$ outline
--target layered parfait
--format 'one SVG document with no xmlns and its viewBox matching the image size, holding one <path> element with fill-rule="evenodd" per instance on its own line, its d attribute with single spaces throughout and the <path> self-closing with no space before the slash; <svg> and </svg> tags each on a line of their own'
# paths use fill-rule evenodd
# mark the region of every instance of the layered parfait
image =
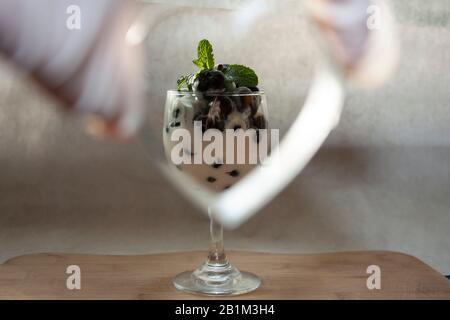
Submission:
<svg viewBox="0 0 450 320">
<path fill-rule="evenodd" d="M 163 138 L 165 151 L 169 162 L 175 165 L 177 169 L 191 176 L 201 184 L 211 190 L 219 192 L 229 188 L 247 174 L 260 160 L 260 155 L 256 155 L 259 146 L 265 138 L 261 133 L 268 127 L 267 116 L 267 110 L 263 94 L 258 88 L 258 78 L 253 70 L 242 65 L 232 64 L 215 64 L 212 47 L 208 40 L 201 40 L 198 46 L 198 58 L 193 61 L 199 68 L 198 72 L 185 76 L 180 77 L 177 82 L 177 91 L 172 91 L 168 97 L 165 113 Z M 219 152 L 214 152 L 214 160 L 197 162 L 199 154 L 213 142 L 201 139 L 201 149 L 197 148 L 195 144 L 196 130 L 204 134 L 211 130 L 222 135 L 223 147 Z M 226 158 L 227 150 L 230 146 L 229 142 L 230 132 L 235 132 L 236 135 L 248 132 L 243 146 L 236 143 L 232 144 L 234 151 L 233 159 Z M 192 138 L 191 142 L 180 149 L 180 142 L 175 134 L 178 129 L 186 129 Z M 189 161 L 178 163 L 173 160 L 173 151 L 183 153 L 182 157 L 190 157 Z M 238 161 L 239 155 L 244 156 L 245 162 Z"/>
</svg>

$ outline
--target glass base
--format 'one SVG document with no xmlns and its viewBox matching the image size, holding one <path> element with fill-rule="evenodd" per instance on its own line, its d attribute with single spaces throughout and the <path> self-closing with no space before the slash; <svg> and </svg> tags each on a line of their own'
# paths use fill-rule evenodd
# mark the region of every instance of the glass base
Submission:
<svg viewBox="0 0 450 320">
<path fill-rule="evenodd" d="M 261 283 L 261 279 L 252 273 L 245 272 L 241 272 L 228 262 L 221 264 L 213 264 L 206 262 L 192 272 L 184 272 L 174 277 L 172 281 L 175 287 L 179 290 L 190 293 L 215 296 L 227 296 L 238 295 L 250 292 L 259 287 Z"/>
</svg>

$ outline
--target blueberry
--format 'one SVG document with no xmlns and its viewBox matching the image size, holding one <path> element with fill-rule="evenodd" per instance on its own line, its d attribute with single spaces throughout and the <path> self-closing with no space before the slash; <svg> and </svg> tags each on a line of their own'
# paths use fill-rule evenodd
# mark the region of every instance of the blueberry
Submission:
<svg viewBox="0 0 450 320">
<path fill-rule="evenodd" d="M 252 98 L 252 102 L 251 107 L 252 115 L 254 116 L 257 112 L 261 103 L 261 96 L 259 95 L 254 95 Z"/>
<path fill-rule="evenodd" d="M 170 127 L 178 127 L 182 124 L 181 123 L 180 121 L 175 121 L 170 123 Z"/>
<path fill-rule="evenodd" d="M 206 123 L 206 128 L 209 129 L 213 128 L 221 130 L 223 130 L 225 125 L 224 120 L 224 116 L 222 112 L 221 105 L 219 98 L 217 98 L 212 102 L 211 102 L 209 111 L 207 116 Z"/>
<path fill-rule="evenodd" d="M 221 167 L 223 165 L 220 163 L 216 163 L 216 162 L 211 166 L 215 169 L 217 169 Z"/>
<path fill-rule="evenodd" d="M 251 128 L 255 130 L 254 142 L 255 140 L 256 144 L 260 144 L 259 143 L 261 139 L 260 134 L 261 136 L 261 134 L 258 128 Z"/>
<path fill-rule="evenodd" d="M 231 98 L 234 103 L 235 108 L 239 111 L 239 110 L 243 110 L 243 109 L 240 97 L 238 96 L 232 96 Z"/>
<path fill-rule="evenodd" d="M 253 92 L 259 92 L 259 88 L 255 86 L 253 87 L 249 87 L 249 89 Z"/>
<path fill-rule="evenodd" d="M 181 110 L 180 112 L 180 108 L 176 108 L 173 112 L 173 116 L 175 119 L 179 117 Z"/>
<path fill-rule="evenodd" d="M 261 129 L 266 129 L 267 125 L 267 122 L 263 114 L 259 113 L 253 117 L 253 123 L 256 128 Z"/>
<path fill-rule="evenodd" d="M 259 95 L 255 94 L 253 90 L 249 88 L 245 87 L 239 87 L 236 91 L 237 93 L 243 95 L 241 96 L 240 97 L 241 105 L 239 109 L 238 110 L 242 113 L 245 109 L 250 108 L 251 110 L 251 116 L 255 115 L 258 110 L 259 106 L 261 102 L 261 98 Z M 256 87 L 252 87 L 257 89 L 259 89 Z"/>
<path fill-rule="evenodd" d="M 204 70 L 199 73 L 198 78 L 198 84 L 196 90 L 200 91 L 201 92 L 205 92 L 210 90 L 219 91 L 224 91 L 225 89 L 225 77 L 222 72 L 214 70 Z"/>
<path fill-rule="evenodd" d="M 220 106 L 221 112 L 224 117 L 228 116 L 232 111 L 233 109 L 233 102 L 229 97 L 223 96 L 224 97 L 219 97 L 218 100 L 220 102 Z"/>
<path fill-rule="evenodd" d="M 231 171 L 226 173 L 233 177 L 235 177 L 239 176 L 240 173 L 238 172 L 240 171 L 234 170 Z"/>
<path fill-rule="evenodd" d="M 241 94 L 252 94 L 252 92 L 249 88 L 245 87 L 240 87 L 236 89 L 236 93 Z"/>
<path fill-rule="evenodd" d="M 215 66 L 215 70 L 216 69 L 223 72 L 229 67 L 229 64 L 219 64 Z"/>
<path fill-rule="evenodd" d="M 237 109 L 239 112 L 243 112 L 247 109 L 252 107 L 252 95 L 251 97 L 252 92 L 249 88 L 245 87 L 239 87 L 235 92 L 240 95 L 239 98 L 239 104 L 237 104 Z"/>
<path fill-rule="evenodd" d="M 208 177 L 207 180 L 209 183 L 214 183 L 217 179 L 213 177 Z"/>
</svg>

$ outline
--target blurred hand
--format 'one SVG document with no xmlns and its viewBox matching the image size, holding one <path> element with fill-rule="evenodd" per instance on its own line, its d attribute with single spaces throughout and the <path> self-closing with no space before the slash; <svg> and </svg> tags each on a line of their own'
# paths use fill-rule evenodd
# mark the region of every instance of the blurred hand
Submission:
<svg viewBox="0 0 450 320">
<path fill-rule="evenodd" d="M 46 89 L 60 99 L 68 109 L 87 117 L 87 131 L 98 136 L 110 136 L 128 140 L 137 131 L 143 119 L 142 48 L 137 44 L 131 44 L 126 41 L 126 34 L 137 15 L 136 1 L 120 0 L 3 0 L 0 4 L 0 50 L 23 68 Z"/>
</svg>

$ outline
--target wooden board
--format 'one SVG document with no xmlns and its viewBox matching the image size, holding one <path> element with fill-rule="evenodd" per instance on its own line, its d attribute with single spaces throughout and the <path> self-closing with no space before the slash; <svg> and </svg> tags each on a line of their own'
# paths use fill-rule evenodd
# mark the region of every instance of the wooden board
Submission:
<svg viewBox="0 0 450 320">
<path fill-rule="evenodd" d="M 247 252 L 229 252 L 229 258 L 238 268 L 258 274 L 263 280 L 261 287 L 256 291 L 239 297 L 247 299 L 424 299 L 432 298 L 450 299 L 450 281 L 427 265 L 416 258 L 402 253 L 386 252 L 354 252 L 311 254 L 282 254 Z M 195 268 L 205 257 L 206 252 L 182 252 L 145 255 L 139 256 L 120 256 L 73 254 L 37 254 L 21 256 L 10 260 L 0 266 L 0 299 L 194 299 L 211 297 L 191 295 L 177 291 L 171 284 L 171 277 L 180 272 Z M 70 265 L 78 265 L 81 269 L 81 290 L 68 290 L 66 286 L 66 268 Z M 368 290 L 366 283 L 369 276 L 366 272 L 368 265 L 378 265 L 381 270 L 381 289 Z"/>
</svg>

